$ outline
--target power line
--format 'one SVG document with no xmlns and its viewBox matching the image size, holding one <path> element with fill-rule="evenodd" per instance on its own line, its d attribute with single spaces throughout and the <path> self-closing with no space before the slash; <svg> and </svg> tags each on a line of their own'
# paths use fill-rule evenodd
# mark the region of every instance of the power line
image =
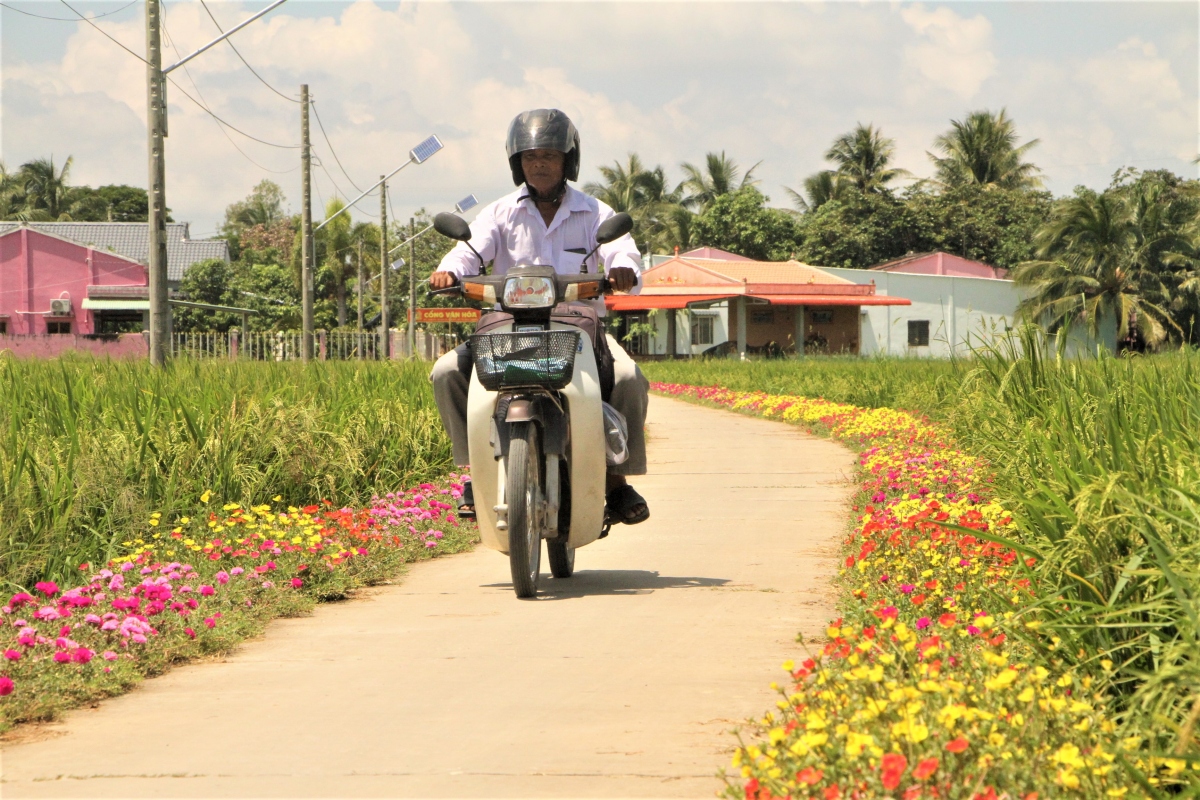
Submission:
<svg viewBox="0 0 1200 800">
<path fill-rule="evenodd" d="M 264 85 L 269 89 L 284 99 L 294 103 L 299 103 L 300 101 L 281 92 L 264 79 L 246 60 L 234 45 L 231 39 L 226 39 L 225 41 L 251 73 Z M 202 6 L 221 34 L 225 32 L 207 5 L 204 0 L 200 0 Z"/>
<path fill-rule="evenodd" d="M 317 110 L 315 102 L 309 101 L 312 108 L 322 134 L 339 168 L 353 187 L 359 192 L 363 191 L 353 180 L 341 163 L 331 142 L 323 126 L 321 119 Z"/>
<path fill-rule="evenodd" d="M 0 2 L 0 6 L 24 15 L 41 19 L 55 21 L 76 22 L 76 19 L 41 15 L 26 11 L 6 3 Z M 139 0 L 130 0 L 132 1 L 118 9 L 101 14 L 94 15 L 88 19 L 96 19 L 120 13 L 136 3 Z"/>
<path fill-rule="evenodd" d="M 148 63 L 145 58 L 130 49 L 105 31 L 93 22 L 91 18 L 84 15 L 68 3 L 67 0 L 60 0 L 60 2 L 73 12 L 80 19 L 89 24 L 107 38 L 116 44 L 128 53 L 132 55 L 144 63 Z"/>
</svg>

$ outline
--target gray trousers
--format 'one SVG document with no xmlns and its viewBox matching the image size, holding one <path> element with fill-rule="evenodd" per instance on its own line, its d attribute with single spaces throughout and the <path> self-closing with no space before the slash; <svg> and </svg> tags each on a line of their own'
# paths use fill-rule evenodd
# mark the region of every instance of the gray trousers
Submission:
<svg viewBox="0 0 1200 800">
<path fill-rule="evenodd" d="M 614 361 L 614 386 L 610 404 L 625 416 L 628 426 L 628 459 L 622 464 L 607 468 L 610 473 L 629 476 L 646 474 L 645 425 L 649 383 L 638 366 L 611 335 L 607 335 L 607 342 Z M 459 466 L 469 466 L 467 423 L 467 400 L 472 363 L 467 344 L 464 344 L 440 357 L 434 365 L 430 378 L 433 385 L 435 400 L 444 425 L 451 439 L 455 463 Z"/>
</svg>

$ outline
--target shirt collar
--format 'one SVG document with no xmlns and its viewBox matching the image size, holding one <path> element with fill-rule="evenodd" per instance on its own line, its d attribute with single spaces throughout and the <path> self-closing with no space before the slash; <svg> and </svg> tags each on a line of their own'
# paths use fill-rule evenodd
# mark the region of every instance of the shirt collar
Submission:
<svg viewBox="0 0 1200 800">
<path fill-rule="evenodd" d="M 565 189 L 564 195 L 560 206 L 565 206 L 569 212 L 586 212 L 590 210 L 588 203 L 588 196 L 568 184 Z M 517 200 L 518 204 L 530 198 L 528 185 L 523 183 L 521 187 L 518 191 Z M 531 207 L 536 208 L 535 204 L 531 203 Z"/>
</svg>

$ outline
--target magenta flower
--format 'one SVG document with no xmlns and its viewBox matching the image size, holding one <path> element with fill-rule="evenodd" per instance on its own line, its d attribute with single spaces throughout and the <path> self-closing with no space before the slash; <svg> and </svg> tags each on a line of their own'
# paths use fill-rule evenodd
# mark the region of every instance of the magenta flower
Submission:
<svg viewBox="0 0 1200 800">
<path fill-rule="evenodd" d="M 95 655 L 95 652 L 85 647 L 80 647 L 74 651 L 72 658 L 75 662 L 83 664 L 89 663 Z"/>
<path fill-rule="evenodd" d="M 67 663 L 71 661 L 71 655 L 68 651 L 59 650 L 54 653 L 53 660 L 58 663 Z"/>
<path fill-rule="evenodd" d="M 299 578 L 292 578 L 291 581 L 291 586 L 297 589 L 301 588 L 304 582 Z"/>
<path fill-rule="evenodd" d="M 13 608 L 18 608 L 27 603 L 33 603 L 35 602 L 33 597 L 26 593 L 22 592 L 13 595 L 8 605 Z"/>
<path fill-rule="evenodd" d="M 195 640 L 196 636 L 195 630 L 190 627 L 186 627 L 185 632 L 189 638 Z"/>
<path fill-rule="evenodd" d="M 219 585 L 224 585 L 228 583 L 230 577 L 228 573 L 224 571 L 220 571 L 215 575 L 216 580 Z M 204 594 L 204 590 L 206 587 L 202 586 L 201 589 L 201 594 Z"/>
<path fill-rule="evenodd" d="M 0 696 L 6 696 L 13 693 L 15 686 L 12 680 L 5 676 L 0 676 Z"/>
<path fill-rule="evenodd" d="M 907 594 L 911 594 L 915 589 L 914 585 L 906 584 L 902 584 L 899 588 L 902 593 Z"/>
<path fill-rule="evenodd" d="M 39 582 L 35 585 L 35 589 L 48 597 L 58 594 L 59 588 L 55 582 L 51 581 L 47 581 L 45 582 Z"/>
<path fill-rule="evenodd" d="M 922 617 L 916 621 L 916 629 L 925 629 L 931 625 L 931 619 L 928 617 Z"/>
<path fill-rule="evenodd" d="M 14 661 L 20 660 L 22 656 L 20 652 L 13 649 L 6 649 L 3 655 L 7 660 Z"/>
</svg>

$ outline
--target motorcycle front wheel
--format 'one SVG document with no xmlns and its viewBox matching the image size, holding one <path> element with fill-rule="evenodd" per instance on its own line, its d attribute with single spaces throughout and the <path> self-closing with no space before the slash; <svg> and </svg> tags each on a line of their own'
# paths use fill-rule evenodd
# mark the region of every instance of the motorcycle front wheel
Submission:
<svg viewBox="0 0 1200 800">
<path fill-rule="evenodd" d="M 537 516 L 541 495 L 541 457 L 536 426 L 532 423 L 519 423 L 512 426 L 507 467 L 506 490 L 510 566 L 515 594 L 520 598 L 536 597 L 540 567 L 541 539 Z"/>
</svg>

